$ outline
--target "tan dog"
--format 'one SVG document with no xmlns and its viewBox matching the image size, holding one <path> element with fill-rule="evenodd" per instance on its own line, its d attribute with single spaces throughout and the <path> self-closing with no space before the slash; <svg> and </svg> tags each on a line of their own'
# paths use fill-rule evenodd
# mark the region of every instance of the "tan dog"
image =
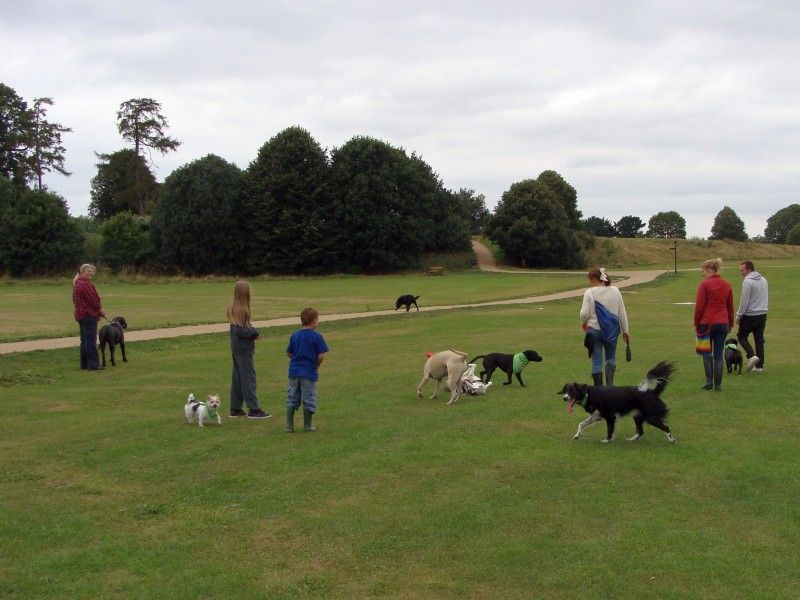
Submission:
<svg viewBox="0 0 800 600">
<path fill-rule="evenodd" d="M 450 399 L 447 404 L 452 404 L 457 401 L 462 394 L 461 377 L 467 367 L 466 359 L 468 354 L 450 349 L 431 355 L 426 362 L 423 372 L 423 376 L 418 386 L 417 393 L 418 397 L 422 398 L 422 389 L 430 378 L 436 379 L 436 385 L 431 399 L 436 399 L 442 380 L 447 376 L 447 386 L 451 393 Z"/>
</svg>

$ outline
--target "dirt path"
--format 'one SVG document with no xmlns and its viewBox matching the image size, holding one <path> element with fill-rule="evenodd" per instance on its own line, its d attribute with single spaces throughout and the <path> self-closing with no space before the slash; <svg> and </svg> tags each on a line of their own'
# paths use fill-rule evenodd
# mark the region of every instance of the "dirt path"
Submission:
<svg viewBox="0 0 800 600">
<path fill-rule="evenodd" d="M 125 332 L 126 342 L 178 337 L 183 336 L 228 332 L 229 327 L 227 323 L 187 326 Z M 433 306 L 420 308 L 420 312 L 425 312 L 489 306 L 525 304 L 533 304 L 582 296 L 586 287 L 580 288 L 551 294 L 514 299 L 493 301 L 479 303 Z M 6 343 L 0 344 L 0 354 L 47 350 L 80 346 L 79 336 Z M 666 271 L 662 269 L 641 271 L 615 271 L 613 276 L 627 278 L 614 282 L 617 287 L 622 288 L 649 282 Z M 490 251 L 483 245 L 473 241 L 473 248 L 476 252 L 479 268 L 486 271 L 501 272 L 525 273 L 525 270 L 502 270 L 498 268 Z M 397 314 L 393 309 L 355 313 L 320 315 L 320 322 L 328 322 Z M 265 328 L 294 325 L 298 324 L 298 317 L 287 317 L 254 322 L 255 327 Z M 576 273 L 573 271 L 553 271 L 550 273 Z M 538 274 L 547 273 L 542 271 L 534 271 Z"/>
</svg>

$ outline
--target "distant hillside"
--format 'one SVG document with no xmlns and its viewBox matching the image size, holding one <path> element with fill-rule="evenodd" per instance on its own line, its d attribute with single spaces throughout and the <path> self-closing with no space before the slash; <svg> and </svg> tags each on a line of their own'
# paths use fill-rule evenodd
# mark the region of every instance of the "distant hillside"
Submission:
<svg viewBox="0 0 800 600">
<path fill-rule="evenodd" d="M 673 267 L 674 254 L 672 248 L 674 241 L 667 239 L 637 238 L 608 238 L 596 237 L 594 247 L 586 251 L 587 266 L 605 266 L 613 268 L 626 268 L 650 266 L 664 268 Z M 732 261 L 751 260 L 756 263 L 759 259 L 796 259 L 800 261 L 800 246 L 765 244 L 750 242 L 695 240 L 678 240 L 677 258 L 679 266 L 697 265 L 705 259 L 719 257 L 728 262 Z M 498 264 L 502 266 L 520 266 L 509 264 L 502 251 L 488 239 L 476 236 L 475 239 L 487 246 L 493 253 Z"/>
<path fill-rule="evenodd" d="M 593 248 L 586 252 L 588 265 L 601 265 L 618 268 L 623 267 L 649 266 L 672 267 L 674 258 L 673 240 L 644 238 L 603 238 L 597 237 Z M 706 259 L 719 257 L 727 261 L 751 260 L 755 262 L 759 259 L 800 259 L 800 246 L 739 242 L 727 240 L 678 240 L 677 258 L 679 265 L 687 263 L 699 263 Z"/>
</svg>

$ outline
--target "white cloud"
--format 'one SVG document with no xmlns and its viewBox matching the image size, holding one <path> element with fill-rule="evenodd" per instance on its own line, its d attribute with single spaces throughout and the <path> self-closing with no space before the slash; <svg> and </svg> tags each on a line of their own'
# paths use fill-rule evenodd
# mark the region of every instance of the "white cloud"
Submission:
<svg viewBox="0 0 800 600">
<path fill-rule="evenodd" d="M 49 117 L 75 130 L 65 137 L 70 178 L 49 175 L 47 185 L 67 198 L 73 213 L 86 213 L 96 151 L 109 152 L 124 146 L 116 130 L 115 113 L 122 100 L 146 96 L 159 99 L 170 124 L 170 134 L 184 142 L 177 152 L 156 159 L 159 180 L 181 165 L 212 152 L 245 168 L 265 141 L 287 126 L 302 125 L 329 149 L 359 134 L 377 137 L 421 155 L 451 188 L 472 187 L 493 206 L 512 183 L 554 168 L 576 187 L 582 212 L 614 219 L 630 213 L 644 219 L 661 210 L 678 210 L 687 220 L 688 235 L 707 236 L 717 212 L 727 204 L 745 221 L 749 235 L 762 234 L 767 217 L 797 199 L 800 81 L 800 10 L 795 3 L 776 0 L 755 4 L 675 2 L 419 2 L 255 2 L 13 2 L 2 0 L 3 81 L 26 99 L 49 95 L 55 102 Z"/>
</svg>

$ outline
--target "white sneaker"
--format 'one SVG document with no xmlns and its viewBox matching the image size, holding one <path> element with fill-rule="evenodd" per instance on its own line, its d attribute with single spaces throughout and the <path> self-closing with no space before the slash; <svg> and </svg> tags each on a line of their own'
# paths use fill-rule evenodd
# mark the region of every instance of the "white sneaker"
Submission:
<svg viewBox="0 0 800 600">
<path fill-rule="evenodd" d="M 762 368 L 757 367 L 753 369 L 752 368 L 752 372 L 757 373 L 761 373 L 765 370 Z"/>
<path fill-rule="evenodd" d="M 754 370 L 758 364 L 760 359 L 756 356 L 751 356 L 748 360 L 746 371 L 749 372 Z"/>
</svg>

